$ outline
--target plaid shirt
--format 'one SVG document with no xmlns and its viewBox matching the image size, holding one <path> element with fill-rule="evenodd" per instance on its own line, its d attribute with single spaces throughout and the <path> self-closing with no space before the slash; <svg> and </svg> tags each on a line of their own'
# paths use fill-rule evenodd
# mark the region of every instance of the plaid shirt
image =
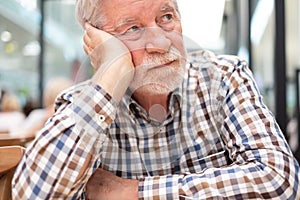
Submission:
<svg viewBox="0 0 300 200">
<path fill-rule="evenodd" d="M 187 68 L 187 73 L 182 85 L 169 96 L 169 113 L 162 123 L 152 120 L 143 108 L 127 95 L 123 99 L 118 105 L 103 89 L 89 81 L 80 84 L 63 93 L 57 100 L 57 112 L 39 133 L 36 139 L 27 150 L 16 171 L 13 181 L 13 195 L 15 199 L 77 199 L 84 198 L 84 187 L 92 173 L 99 167 L 106 169 L 121 177 L 139 180 L 139 199 L 269 199 L 300 199 L 299 168 L 273 116 L 264 104 L 246 63 L 233 56 L 217 56 L 207 51 L 193 53 Z M 88 154 L 93 155 L 85 172 L 79 179 L 78 174 Z"/>
</svg>

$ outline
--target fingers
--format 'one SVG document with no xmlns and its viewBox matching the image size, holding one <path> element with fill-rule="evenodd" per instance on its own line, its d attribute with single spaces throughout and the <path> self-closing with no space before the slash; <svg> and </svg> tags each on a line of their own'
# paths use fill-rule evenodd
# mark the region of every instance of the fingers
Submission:
<svg viewBox="0 0 300 200">
<path fill-rule="evenodd" d="M 84 45 L 84 49 L 87 54 L 90 55 L 91 52 L 98 46 L 102 44 L 108 40 L 108 39 L 114 37 L 109 34 L 101 30 L 94 27 L 88 23 L 85 23 L 85 32 L 83 37 Z"/>
<path fill-rule="evenodd" d="M 90 48 L 91 42 L 90 41 L 90 37 L 89 39 L 87 35 L 85 32 L 83 39 L 84 43 L 83 46 L 84 50 L 87 55 L 90 55 L 93 50 L 94 49 Z"/>
<path fill-rule="evenodd" d="M 93 29 L 97 29 L 90 24 L 91 23 L 86 22 L 84 26 L 85 28 L 85 30 L 88 36 L 91 37 L 93 32 Z"/>
<path fill-rule="evenodd" d="M 83 47 L 86 54 L 89 55 L 91 53 L 89 47 L 88 46 L 84 44 Z"/>
<path fill-rule="evenodd" d="M 109 33 L 95 27 L 88 23 L 85 23 L 85 32 L 87 36 L 87 40 L 89 38 L 92 44 L 102 42 L 102 43 L 108 41 L 106 40 L 112 39 L 115 37 Z M 102 40 L 99 40 L 100 39 Z"/>
<path fill-rule="evenodd" d="M 94 27 L 88 23 L 86 23 L 85 26 L 85 32 L 83 38 L 83 48 L 85 52 L 89 57 L 92 65 L 95 69 L 98 69 L 102 64 L 116 62 L 116 59 L 122 57 L 127 61 L 127 58 L 130 57 L 130 62 L 132 62 L 131 57 L 129 50 L 121 40 L 120 40 L 116 37 L 104 31 Z"/>
<path fill-rule="evenodd" d="M 95 39 L 93 38 L 96 38 L 95 33 L 94 33 L 96 28 L 95 28 L 88 23 L 85 23 L 85 30 L 83 38 L 84 46 L 84 50 L 89 56 L 91 53 L 98 44 L 98 42 L 93 40 Z"/>
<path fill-rule="evenodd" d="M 87 55 L 91 55 L 90 54 L 92 51 L 91 47 L 90 49 L 91 41 L 91 40 L 87 34 L 85 30 L 85 32 L 83 38 L 84 45 L 83 43 L 84 50 Z"/>
</svg>

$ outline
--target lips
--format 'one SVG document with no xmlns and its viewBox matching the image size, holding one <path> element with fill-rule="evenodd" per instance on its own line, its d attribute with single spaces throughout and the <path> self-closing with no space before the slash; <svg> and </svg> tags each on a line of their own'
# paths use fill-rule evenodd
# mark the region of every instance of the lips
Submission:
<svg viewBox="0 0 300 200">
<path fill-rule="evenodd" d="M 149 70 L 156 69 L 164 67 L 167 67 L 172 65 L 178 60 L 174 59 L 176 60 L 172 60 L 167 62 L 163 64 L 158 65 L 154 65 L 150 67 L 149 66 Z"/>
</svg>

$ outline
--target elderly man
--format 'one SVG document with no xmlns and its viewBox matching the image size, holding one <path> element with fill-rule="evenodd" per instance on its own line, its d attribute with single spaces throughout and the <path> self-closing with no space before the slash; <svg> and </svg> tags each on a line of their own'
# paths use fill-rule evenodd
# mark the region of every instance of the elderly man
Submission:
<svg viewBox="0 0 300 200">
<path fill-rule="evenodd" d="M 85 29 L 84 48 L 96 72 L 92 78 L 62 93 L 57 100 L 57 112 L 39 133 L 36 139 L 28 149 L 16 171 L 13 181 L 13 195 L 15 199 L 131 199 L 271 199 L 300 199 L 299 168 L 273 116 L 264 104 L 246 63 L 233 56 L 218 56 L 206 51 L 196 52 L 187 57 L 183 43 L 180 17 L 175 0 L 77 0 L 78 19 Z"/>
</svg>

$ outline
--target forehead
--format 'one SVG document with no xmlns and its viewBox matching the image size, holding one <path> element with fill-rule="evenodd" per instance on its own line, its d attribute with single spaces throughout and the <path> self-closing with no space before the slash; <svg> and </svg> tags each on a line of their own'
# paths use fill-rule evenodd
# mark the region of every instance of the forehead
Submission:
<svg viewBox="0 0 300 200">
<path fill-rule="evenodd" d="M 135 8 L 152 9 L 155 7 L 160 6 L 166 4 L 174 5 L 174 1 L 176 0 L 103 0 L 101 5 L 106 7 L 106 9 L 121 10 L 125 10 L 128 8 L 134 9 Z"/>
<path fill-rule="evenodd" d="M 176 7 L 174 1 L 174 0 L 104 0 L 102 6 L 103 13 L 106 19 L 107 23 L 112 25 L 111 23 L 115 24 L 122 20 L 129 18 L 141 18 L 146 19 L 147 17 L 151 17 L 152 15 L 156 15 L 158 12 L 167 10 L 171 8 L 175 9 Z"/>
</svg>

